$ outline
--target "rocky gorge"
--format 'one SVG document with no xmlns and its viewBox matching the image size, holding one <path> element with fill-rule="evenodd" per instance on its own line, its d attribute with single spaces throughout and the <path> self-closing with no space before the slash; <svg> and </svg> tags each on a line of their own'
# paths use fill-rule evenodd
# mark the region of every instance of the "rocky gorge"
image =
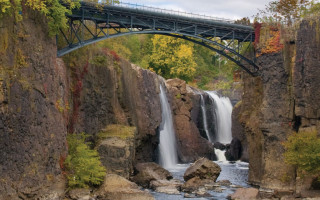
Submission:
<svg viewBox="0 0 320 200">
<path fill-rule="evenodd" d="M 13 23 L 12 18 L 8 17 L 0 22 L 0 70 L 0 194 L 0 199 L 61 199 L 65 197 L 72 199 L 79 199 L 78 194 L 84 192 L 82 196 L 88 198 L 90 190 L 66 193 L 66 183 L 64 162 L 68 153 L 67 134 L 85 132 L 99 153 L 103 164 L 107 169 L 106 182 L 95 193 L 97 199 L 153 199 L 149 192 L 141 189 L 138 185 L 158 191 L 169 190 L 173 193 L 181 191 L 198 191 L 200 186 L 216 187 L 215 182 L 220 172 L 213 162 L 209 162 L 201 157 L 212 160 L 216 159 L 214 148 L 220 145 L 210 143 L 204 131 L 203 116 L 200 104 L 201 98 L 209 99 L 208 94 L 189 86 L 183 81 L 178 79 L 165 80 L 154 73 L 130 63 L 107 49 L 94 47 L 86 47 L 63 58 L 57 58 L 55 39 L 49 38 L 46 29 L 42 25 L 47 23 L 34 12 L 29 12 L 30 17 L 19 23 Z M 262 188 L 273 189 L 277 193 L 304 195 L 311 186 L 313 177 L 305 178 L 299 177 L 293 167 L 285 164 L 282 156 L 284 149 L 281 142 L 285 141 L 292 131 L 315 129 L 319 132 L 320 109 L 318 104 L 320 96 L 316 91 L 320 84 L 318 76 L 319 54 L 318 20 L 312 23 L 306 21 L 302 22 L 295 41 L 287 42 L 283 52 L 263 55 L 258 58 L 258 63 L 261 68 L 261 76 L 255 78 L 243 73 L 243 82 L 244 86 L 242 100 L 233 110 L 233 139 L 228 151 L 234 160 L 250 161 L 249 182 Z M 184 183 L 172 179 L 171 175 L 155 164 L 158 156 L 159 128 L 161 122 L 160 85 L 164 85 L 172 111 L 178 149 L 178 158 L 181 163 L 195 162 L 205 167 L 206 171 L 192 169 L 186 174 Z M 213 101 L 204 100 L 206 104 L 212 107 Z M 207 110 L 208 116 L 212 116 L 212 110 Z M 214 123 L 208 129 L 215 130 Z"/>
</svg>

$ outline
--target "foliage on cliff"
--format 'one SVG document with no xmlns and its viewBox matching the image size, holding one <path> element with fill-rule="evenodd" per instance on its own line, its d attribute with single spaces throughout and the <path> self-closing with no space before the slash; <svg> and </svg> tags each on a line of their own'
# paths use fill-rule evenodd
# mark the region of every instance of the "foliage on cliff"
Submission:
<svg viewBox="0 0 320 200">
<path fill-rule="evenodd" d="M 190 85 L 204 89 L 209 90 L 215 89 L 222 85 L 227 86 L 231 86 L 233 81 L 233 72 L 239 69 L 237 65 L 216 53 L 200 45 L 196 45 L 191 42 L 166 36 L 146 35 L 131 35 L 133 36 L 120 37 L 107 40 L 97 44 L 100 46 L 114 51 L 122 57 L 144 68 L 150 68 L 154 71 L 163 75 L 167 78 L 180 78 L 189 82 Z M 161 44 L 161 42 L 166 42 L 165 44 Z M 170 70 L 172 66 L 174 69 Z"/>
<path fill-rule="evenodd" d="M 192 80 L 196 70 L 196 63 L 194 59 L 193 50 L 193 44 L 187 44 L 185 40 L 173 38 L 174 37 L 168 37 L 159 35 L 155 35 L 152 40 L 153 47 L 151 55 L 149 59 L 149 66 L 148 68 L 167 79 L 172 77 L 176 77 L 184 80 L 188 82 Z"/>
<path fill-rule="evenodd" d="M 69 154 L 66 159 L 65 164 L 68 171 L 67 175 L 68 181 L 68 186 L 71 188 L 86 188 L 92 186 L 97 186 L 101 184 L 104 180 L 106 173 L 106 169 L 102 165 L 97 151 L 90 149 L 88 145 L 84 142 L 87 136 L 83 133 L 79 134 L 69 134 L 67 137 L 69 149 Z"/>
<path fill-rule="evenodd" d="M 276 25 L 275 26 L 266 24 L 261 25 L 261 24 L 255 26 L 258 39 L 256 38 L 255 42 L 255 46 L 257 51 L 257 56 L 259 56 L 265 54 L 275 53 L 279 52 L 283 49 L 284 45 L 281 39 L 281 33 L 280 26 Z"/>
<path fill-rule="evenodd" d="M 67 19 L 65 15 L 66 13 L 70 14 L 72 9 L 76 8 L 80 5 L 78 1 L 66 0 L 61 1 L 57 0 L 27 0 L 29 1 L 17 0 L 12 1 L 6 0 L 1 0 L 0 3 L 1 10 L 0 11 L 0 18 L 6 15 L 13 15 L 17 21 L 22 20 L 25 13 L 26 8 L 29 8 L 33 10 L 37 11 L 47 17 L 49 30 L 50 35 L 54 35 L 59 32 L 59 28 L 67 28 Z M 68 7 L 63 6 L 60 2 L 67 3 Z"/>
<path fill-rule="evenodd" d="M 288 140 L 284 144 L 286 151 L 284 154 L 286 163 L 296 166 L 299 171 L 303 171 L 312 174 L 316 174 L 320 173 L 320 138 L 317 137 L 317 130 L 311 131 L 306 131 L 295 133 L 288 137 Z"/>
<path fill-rule="evenodd" d="M 134 138 L 136 130 L 136 127 L 127 126 L 118 124 L 111 124 L 113 125 L 109 125 L 98 134 L 99 139 L 103 139 L 111 137 L 118 137 L 122 139 L 125 139 Z"/>
</svg>

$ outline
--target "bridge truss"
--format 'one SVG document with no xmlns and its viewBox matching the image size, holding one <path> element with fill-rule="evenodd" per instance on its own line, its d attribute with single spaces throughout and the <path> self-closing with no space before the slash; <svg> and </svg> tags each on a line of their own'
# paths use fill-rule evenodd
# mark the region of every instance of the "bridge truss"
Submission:
<svg viewBox="0 0 320 200">
<path fill-rule="evenodd" d="M 165 12 L 168 10 L 158 9 L 150 9 L 150 7 L 133 7 L 126 4 L 116 5 L 103 5 L 95 3 L 81 2 L 81 6 L 78 10 L 73 10 L 72 14 L 67 16 L 69 27 L 66 31 L 61 30 L 60 38 L 57 37 L 58 49 L 58 57 L 62 56 L 82 47 L 105 39 L 134 34 L 159 34 L 166 35 L 187 40 L 206 47 L 216 52 L 234 62 L 248 73 L 254 76 L 258 75 L 258 66 L 254 63 L 255 57 L 254 51 L 250 47 L 255 37 L 253 27 L 235 24 L 233 22 L 219 19 L 210 19 L 199 15 L 185 16 L 189 13 Z M 244 52 L 240 52 L 244 43 L 247 47 Z"/>
</svg>

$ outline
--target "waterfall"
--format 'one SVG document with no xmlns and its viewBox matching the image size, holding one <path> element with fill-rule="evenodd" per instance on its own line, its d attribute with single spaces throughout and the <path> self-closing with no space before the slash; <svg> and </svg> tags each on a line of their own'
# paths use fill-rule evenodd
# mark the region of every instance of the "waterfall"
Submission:
<svg viewBox="0 0 320 200">
<path fill-rule="evenodd" d="M 217 136 L 216 134 L 217 141 L 215 142 L 219 142 L 225 144 L 226 144 L 230 143 L 232 139 L 231 126 L 232 121 L 231 120 L 232 109 L 232 105 L 229 98 L 227 97 L 219 97 L 215 91 L 207 91 L 207 92 L 214 101 L 215 107 L 215 112 L 217 116 Z"/>
<path fill-rule="evenodd" d="M 165 90 L 164 90 L 162 85 L 160 83 L 160 99 L 162 115 L 162 121 L 160 125 L 160 132 L 159 153 L 159 157 L 160 165 L 165 168 L 167 169 L 172 168 L 178 163 L 178 159 L 176 147 L 176 141 L 173 123 L 171 109 L 169 104 L 168 101 Z"/>
<path fill-rule="evenodd" d="M 208 129 L 207 118 L 206 112 L 204 99 L 202 94 L 200 94 L 201 103 L 201 107 L 203 119 L 203 126 L 207 137 L 209 141 L 209 142 L 213 143 L 213 139 L 210 134 Z"/>
</svg>

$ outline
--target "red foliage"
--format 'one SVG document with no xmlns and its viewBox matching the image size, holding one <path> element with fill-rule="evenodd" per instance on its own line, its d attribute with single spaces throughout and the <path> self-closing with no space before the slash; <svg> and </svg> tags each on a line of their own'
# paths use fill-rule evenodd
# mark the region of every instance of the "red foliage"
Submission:
<svg viewBox="0 0 320 200">
<path fill-rule="evenodd" d="M 254 44 L 256 48 L 256 44 L 257 46 L 260 40 L 260 35 L 262 24 L 263 23 L 255 22 L 254 23 L 255 35 L 255 39 Z"/>
<path fill-rule="evenodd" d="M 114 51 L 110 51 L 110 53 L 117 62 L 121 61 L 120 60 L 120 56 Z"/>
<path fill-rule="evenodd" d="M 65 170 L 64 161 L 65 163 L 66 157 L 65 155 L 60 155 L 59 164 L 60 165 L 60 169 L 64 172 Z"/>
<path fill-rule="evenodd" d="M 81 72 L 80 73 L 77 67 L 77 72 L 75 72 L 75 81 L 74 83 L 72 97 L 73 95 L 73 109 L 72 113 L 71 120 L 69 123 L 68 130 L 69 133 L 73 133 L 74 131 L 74 125 L 76 122 L 79 116 L 79 108 L 81 104 L 81 99 L 80 101 L 81 94 L 83 87 L 83 80 L 86 73 L 87 75 L 88 70 L 89 63 L 88 59 L 87 61 Z"/>
</svg>

